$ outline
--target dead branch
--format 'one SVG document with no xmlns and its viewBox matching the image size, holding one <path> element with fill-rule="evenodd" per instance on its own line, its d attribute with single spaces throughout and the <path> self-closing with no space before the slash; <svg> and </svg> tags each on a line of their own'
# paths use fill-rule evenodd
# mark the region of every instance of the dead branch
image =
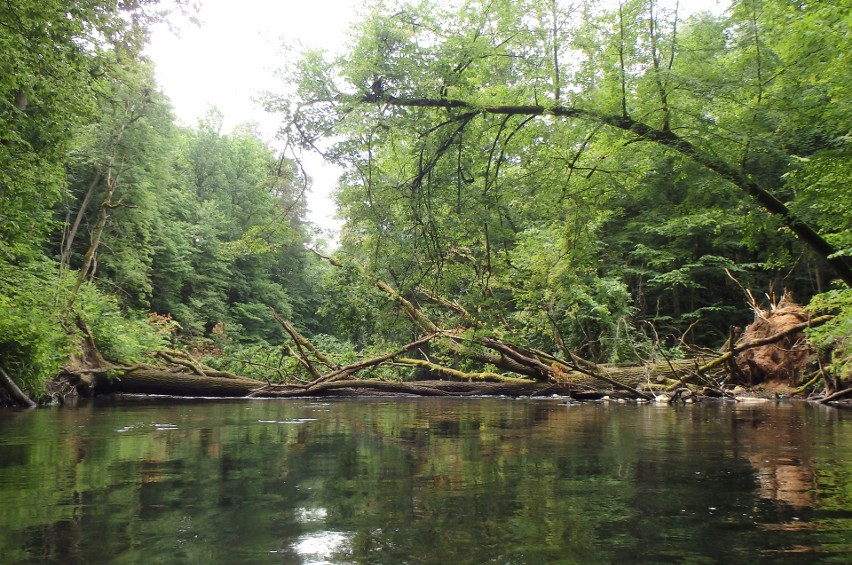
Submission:
<svg viewBox="0 0 852 565">
<path fill-rule="evenodd" d="M 821 404 L 825 404 L 829 402 L 837 400 L 844 397 L 852 395 L 852 387 L 850 387 L 833 393 L 818 400 L 817 402 Z"/>
<path fill-rule="evenodd" d="M 395 290 L 383 281 L 380 280 L 375 282 L 375 286 L 386 293 L 401 305 L 412 322 L 422 330 L 429 332 L 437 332 L 441 330 L 430 320 L 416 307 L 408 300 L 402 296 Z"/>
<path fill-rule="evenodd" d="M 196 361 L 189 354 L 176 350 L 169 350 L 167 351 L 159 351 L 155 354 L 170 363 L 186 367 L 192 370 L 193 373 L 202 376 L 234 379 L 242 377 L 230 372 L 218 370 Z M 125 368 L 125 370 L 131 370 L 131 368 Z M 144 364 L 139 367 L 146 367 Z"/>
<path fill-rule="evenodd" d="M 330 359 L 321 352 L 306 338 L 299 334 L 289 321 L 283 319 L 273 307 L 272 312 L 274 317 L 284 328 L 300 348 L 304 348 L 310 352 L 321 363 L 330 369 L 338 369 L 340 366 Z"/>
<path fill-rule="evenodd" d="M 479 341 L 482 345 L 500 353 L 519 364 L 530 368 L 538 373 L 540 378 L 545 378 L 552 375 L 552 369 L 533 356 L 526 356 L 519 352 L 517 348 L 498 340 L 488 337 L 484 337 Z"/>
<path fill-rule="evenodd" d="M 29 408 L 33 408 L 38 405 L 26 395 L 8 375 L 2 367 L 0 367 L 0 385 L 9 395 L 12 400 L 22 407 Z"/>
<path fill-rule="evenodd" d="M 444 298 L 423 287 L 418 285 L 415 290 L 429 299 L 447 308 L 462 318 L 469 325 L 476 328 L 484 328 L 485 324 L 477 319 L 459 303 L 457 301 Z"/>
<path fill-rule="evenodd" d="M 199 365 L 188 359 L 180 359 L 177 357 L 169 354 L 164 351 L 157 351 L 156 356 L 160 357 L 170 363 L 186 367 L 190 369 L 194 373 L 200 376 L 204 377 L 208 376 L 201 368 Z"/>
<path fill-rule="evenodd" d="M 307 354 L 303 350 L 303 348 L 316 352 L 316 348 L 307 340 L 296 331 L 295 328 L 281 317 L 274 308 L 270 308 L 275 319 L 288 333 L 295 344 L 297 356 L 301 363 L 315 379 L 320 379 L 322 375 L 314 366 Z M 327 359 L 323 355 L 323 359 Z"/>
<path fill-rule="evenodd" d="M 376 366 L 386 362 L 403 353 L 424 344 L 438 336 L 440 332 L 434 332 L 415 341 L 405 345 L 393 352 L 369 359 L 360 361 L 338 369 L 320 377 L 309 385 L 308 389 L 312 390 L 319 384 L 332 381 L 336 379 L 348 377 L 357 372 L 366 368 Z"/>
<path fill-rule="evenodd" d="M 404 358 L 397 358 L 396 363 L 401 365 L 419 367 L 427 369 L 433 373 L 459 380 L 472 381 L 497 382 L 516 383 L 525 383 L 534 382 L 527 379 L 509 377 L 495 373 L 489 372 L 478 372 L 466 373 L 461 371 L 420 359 Z"/>
</svg>

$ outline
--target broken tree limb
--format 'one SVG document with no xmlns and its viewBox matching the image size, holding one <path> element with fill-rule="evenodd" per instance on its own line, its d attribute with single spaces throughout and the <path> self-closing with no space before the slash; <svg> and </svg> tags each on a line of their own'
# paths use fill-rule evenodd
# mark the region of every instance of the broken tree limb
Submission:
<svg viewBox="0 0 852 565">
<path fill-rule="evenodd" d="M 0 384 L 6 391 L 11 399 L 20 406 L 26 408 L 33 408 L 38 405 L 24 393 L 4 370 L 0 366 Z"/>
<path fill-rule="evenodd" d="M 474 318 L 472 314 L 459 303 L 457 301 L 444 298 L 423 287 L 418 285 L 415 290 L 429 299 L 447 308 L 462 318 L 466 323 L 475 328 L 482 328 L 486 327 L 484 323 Z"/>
<path fill-rule="evenodd" d="M 597 364 L 578 357 L 576 355 L 566 348 L 560 348 L 560 351 L 567 353 L 570 363 L 543 351 L 534 348 L 530 348 L 527 350 L 541 359 L 545 359 L 554 362 L 566 363 L 573 368 L 575 366 L 585 368 L 592 371 L 597 370 L 598 366 Z"/>
<path fill-rule="evenodd" d="M 332 381 L 335 379 L 348 377 L 357 372 L 364 369 L 382 364 L 405 352 L 420 346 L 440 335 L 437 331 L 403 346 L 397 350 L 371 359 L 361 361 L 338 369 L 321 377 L 313 382 L 308 388 L 312 388 L 322 383 Z"/>
<path fill-rule="evenodd" d="M 470 381 L 496 382 L 517 383 L 529 383 L 533 380 L 510 377 L 490 372 L 476 372 L 468 373 L 433 363 L 425 360 L 408 358 L 399 358 L 395 361 L 401 365 L 425 368 L 436 374 L 456 379 Z"/>
<path fill-rule="evenodd" d="M 479 351 L 468 351 L 463 347 L 462 342 L 467 341 L 482 346 L 479 341 L 462 338 L 457 332 L 446 331 L 441 329 L 424 315 L 420 310 L 386 283 L 382 281 L 376 281 L 375 286 L 385 292 L 402 306 L 408 316 L 417 327 L 426 332 L 439 332 L 448 339 L 449 346 L 454 352 L 485 364 L 490 364 L 507 371 L 536 378 L 541 378 L 541 373 L 535 368 L 519 363 L 503 354 L 495 355 Z"/>
<path fill-rule="evenodd" d="M 308 371 L 314 379 L 319 379 L 322 375 L 314 366 L 310 359 L 303 349 L 316 351 L 316 348 L 307 340 L 303 337 L 286 321 L 280 316 L 274 308 L 270 308 L 275 319 L 287 332 L 295 343 L 297 356 L 300 362 Z"/>
<path fill-rule="evenodd" d="M 852 395 L 852 388 L 847 388 L 842 390 L 835 392 L 820 399 L 817 402 L 821 404 L 825 404 L 829 402 L 837 400 L 844 397 Z"/>
<path fill-rule="evenodd" d="M 499 355 L 490 355 L 472 351 L 461 351 L 461 346 L 452 348 L 457 352 L 484 363 L 515 373 L 532 377 L 538 380 L 556 379 L 552 368 L 539 360 L 534 354 L 526 354 L 518 347 L 490 337 L 475 339 L 464 338 L 452 332 L 443 331 L 443 335 L 455 342 L 468 341 L 477 345 L 496 351 Z M 410 319 L 423 330 L 428 329 L 433 332 L 441 330 L 432 322 L 415 306 L 383 281 L 377 281 L 376 286 L 402 305 Z M 601 374 L 584 363 L 576 361 L 574 366 L 551 356 L 553 360 L 568 369 L 577 371 L 644 399 L 650 400 L 651 396 L 613 378 Z"/>
<path fill-rule="evenodd" d="M 181 359 L 164 351 L 157 351 L 156 355 L 160 357 L 169 363 L 184 366 L 190 369 L 195 374 L 204 377 L 208 376 L 201 368 L 198 364 L 188 359 Z"/>
<path fill-rule="evenodd" d="M 431 332 L 436 332 L 440 329 L 430 320 L 416 307 L 412 303 L 383 281 L 380 280 L 375 282 L 375 286 L 386 293 L 397 302 L 401 304 L 406 313 L 413 323 L 424 331 Z"/>
<path fill-rule="evenodd" d="M 276 320 L 288 333 L 299 348 L 303 348 L 309 351 L 318 360 L 324 365 L 330 369 L 334 370 L 339 368 L 339 365 L 326 356 L 314 346 L 312 342 L 301 335 L 289 321 L 283 319 L 275 309 L 271 308 L 273 315 Z"/>
<path fill-rule="evenodd" d="M 521 353 L 515 348 L 504 342 L 488 337 L 484 337 L 480 341 L 483 345 L 500 353 L 519 364 L 527 367 L 539 373 L 539 378 L 547 378 L 553 372 L 551 368 L 532 356 L 528 356 Z"/>
</svg>

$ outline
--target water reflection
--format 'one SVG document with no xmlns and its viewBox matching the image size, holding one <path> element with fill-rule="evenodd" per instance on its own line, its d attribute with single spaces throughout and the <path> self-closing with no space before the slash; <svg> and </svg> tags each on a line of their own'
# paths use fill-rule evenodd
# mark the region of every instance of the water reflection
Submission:
<svg viewBox="0 0 852 565">
<path fill-rule="evenodd" d="M 350 546 L 350 541 L 347 535 L 340 532 L 328 531 L 322 531 L 301 536 L 294 544 L 294 549 L 304 564 L 317 565 L 327 563 L 344 563 Z"/>
<path fill-rule="evenodd" d="M 802 405 L 701 405 L 681 407 L 589 405 L 567 406 L 556 401 L 359 399 L 354 401 L 150 402 L 0 414 L 0 562 L 126 563 L 495 563 L 736 562 L 768 556 L 788 562 L 840 561 L 852 547 L 852 442 L 845 413 Z"/>
<path fill-rule="evenodd" d="M 802 421 L 809 413 L 782 408 L 776 405 L 768 405 L 759 409 L 746 407 L 733 410 L 733 427 L 739 444 L 744 450 L 743 454 L 755 470 L 760 497 L 802 507 L 813 506 L 816 502 L 814 484 L 815 478 L 811 450 L 813 430 Z"/>
</svg>

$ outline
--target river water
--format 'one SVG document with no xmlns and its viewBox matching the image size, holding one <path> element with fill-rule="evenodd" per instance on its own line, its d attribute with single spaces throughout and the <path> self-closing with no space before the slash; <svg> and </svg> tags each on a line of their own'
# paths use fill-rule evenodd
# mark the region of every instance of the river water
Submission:
<svg viewBox="0 0 852 565">
<path fill-rule="evenodd" d="M 640 563 L 850 562 L 852 558 L 852 413 L 800 404 L 705 403 L 680 407 L 600 404 L 569 405 L 559 400 L 459 399 L 384 399 L 211 401 L 131 399 L 96 401 L 77 407 L 0 412 L 0 563 L 325 563 L 448 564 Z"/>
</svg>

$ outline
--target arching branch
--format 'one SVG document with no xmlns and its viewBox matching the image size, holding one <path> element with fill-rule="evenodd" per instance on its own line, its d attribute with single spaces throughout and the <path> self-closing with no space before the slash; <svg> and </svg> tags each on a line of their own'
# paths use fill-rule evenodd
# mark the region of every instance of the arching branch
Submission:
<svg viewBox="0 0 852 565">
<path fill-rule="evenodd" d="M 740 170 L 702 150 L 673 132 L 655 128 L 628 116 L 609 115 L 582 108 L 566 106 L 547 107 L 540 105 L 479 105 L 456 99 L 400 98 L 390 96 L 380 101 L 390 106 L 432 108 L 448 110 L 466 110 L 466 124 L 470 114 L 512 115 L 519 116 L 552 116 L 562 118 L 577 118 L 605 125 L 632 134 L 643 140 L 659 144 L 687 157 L 732 183 L 749 196 L 768 213 L 775 215 L 804 243 L 825 260 L 848 286 L 852 286 L 852 266 L 847 258 L 839 255 L 837 249 L 794 213 L 780 200 Z M 359 97 L 361 103 L 377 103 L 369 97 Z M 352 102 L 352 97 L 347 97 L 348 101 Z"/>
</svg>

